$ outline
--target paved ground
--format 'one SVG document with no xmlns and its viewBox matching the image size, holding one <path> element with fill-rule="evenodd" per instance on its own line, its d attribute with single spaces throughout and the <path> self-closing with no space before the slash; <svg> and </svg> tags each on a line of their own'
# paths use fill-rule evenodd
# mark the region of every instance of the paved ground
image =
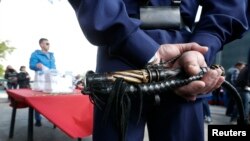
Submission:
<svg viewBox="0 0 250 141">
<path fill-rule="evenodd" d="M 28 109 L 26 108 L 17 110 L 16 121 L 15 130 L 13 139 L 8 139 L 10 121 L 11 113 L 11 107 L 9 107 L 9 104 L 5 94 L 0 92 L 0 141 L 26 141 L 27 139 L 27 129 Z M 65 134 L 57 128 L 53 130 L 53 125 L 48 121 L 45 119 L 43 119 L 43 126 L 38 128 L 34 126 L 34 141 L 72 141 L 77 139 L 72 139 L 70 138 Z M 220 106 L 210 106 L 212 114 L 213 122 L 209 124 L 229 124 L 229 118 L 225 116 L 225 108 Z M 91 136 L 84 139 L 82 140 L 85 141 L 91 141 Z M 146 132 L 144 141 L 149 141 L 147 135 L 147 130 Z M 209 125 L 205 123 L 205 127 L 204 130 L 206 134 L 207 132 L 207 125 Z M 206 136 L 205 141 L 207 141 L 207 137 Z"/>
</svg>

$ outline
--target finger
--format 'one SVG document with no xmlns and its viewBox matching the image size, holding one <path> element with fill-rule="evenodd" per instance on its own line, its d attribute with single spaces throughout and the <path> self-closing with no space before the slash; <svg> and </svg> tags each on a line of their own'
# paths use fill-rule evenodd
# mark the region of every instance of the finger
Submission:
<svg viewBox="0 0 250 141">
<path fill-rule="evenodd" d="M 183 98 L 188 101 L 195 101 L 197 96 L 197 95 L 183 94 L 176 94 L 179 96 Z"/>
<path fill-rule="evenodd" d="M 208 50 L 208 48 L 204 46 L 200 46 L 199 44 L 195 43 L 186 43 L 184 44 L 165 44 L 161 45 L 161 46 L 158 51 L 157 51 L 161 59 L 166 60 L 164 61 L 169 61 L 167 60 L 174 58 L 172 57 L 176 57 L 184 53 L 185 52 L 193 50 L 193 51 L 197 51 L 203 54 L 205 54 Z"/>
<path fill-rule="evenodd" d="M 184 97 L 187 101 L 195 101 L 197 97 L 197 96 L 188 95 Z"/>
<path fill-rule="evenodd" d="M 208 93 L 213 91 L 221 87 L 222 83 L 226 80 L 225 79 L 224 77 L 219 77 L 219 78 L 215 86 L 210 90 L 205 91 L 205 93 Z"/>
<path fill-rule="evenodd" d="M 218 74 L 218 78 L 216 84 L 215 82 L 214 89 L 215 89 L 219 88 L 224 81 L 225 79 L 222 75 L 223 71 L 220 69 L 214 69 L 216 70 Z"/>
<path fill-rule="evenodd" d="M 183 66 L 184 70 L 190 75 L 194 75 L 199 73 L 201 71 L 200 67 L 205 67 L 207 66 L 203 56 L 200 54 L 196 52 L 197 53 L 191 52 L 189 53 L 185 53 L 181 58 L 180 62 L 180 66 Z"/>
<path fill-rule="evenodd" d="M 199 52 L 203 54 L 204 54 L 208 51 L 208 47 L 202 46 L 201 46 L 198 44 L 194 42 L 190 43 L 182 44 L 177 44 L 181 53 L 182 55 L 182 53 L 187 51 L 194 50 Z"/>
<path fill-rule="evenodd" d="M 216 90 L 218 88 L 221 87 L 222 83 L 225 81 L 225 77 L 223 77 L 221 76 L 218 81 L 215 87 Z"/>
<path fill-rule="evenodd" d="M 188 73 L 190 75 L 194 75 L 198 74 L 201 70 L 199 65 L 194 63 L 189 63 L 185 65 L 184 66 L 185 71 L 186 69 L 186 73 Z"/>
<path fill-rule="evenodd" d="M 195 101 L 197 97 L 198 96 L 192 95 L 182 95 L 181 97 L 188 101 Z"/>
<path fill-rule="evenodd" d="M 205 86 L 204 92 L 208 92 L 212 91 L 216 86 L 217 88 L 217 84 L 219 81 L 220 76 L 222 72 L 220 70 L 216 69 L 217 70 L 210 70 L 203 76 L 202 81 L 204 81 L 206 88 Z"/>
<path fill-rule="evenodd" d="M 168 60 L 178 56 L 180 55 L 180 52 L 177 46 L 176 48 L 176 45 L 172 44 L 163 44 L 165 45 L 160 45 L 162 46 L 158 49 L 157 53 L 160 58 L 165 61 L 169 61 Z"/>
<path fill-rule="evenodd" d="M 176 89 L 175 91 L 178 95 L 182 95 L 185 96 L 190 95 L 194 96 L 201 93 L 205 87 L 205 83 L 202 81 L 194 81 L 182 87 Z"/>
</svg>

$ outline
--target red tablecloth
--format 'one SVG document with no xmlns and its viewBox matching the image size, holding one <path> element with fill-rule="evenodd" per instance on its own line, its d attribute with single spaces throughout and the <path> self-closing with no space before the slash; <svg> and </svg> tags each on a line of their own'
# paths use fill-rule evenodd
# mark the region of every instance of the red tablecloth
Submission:
<svg viewBox="0 0 250 141">
<path fill-rule="evenodd" d="M 7 90 L 7 92 L 15 101 L 19 102 L 24 103 L 32 107 L 38 111 L 50 121 L 72 138 L 80 138 L 88 136 L 92 134 L 93 112 L 93 106 L 90 102 L 88 96 L 82 95 L 78 89 L 74 94 L 57 94 L 53 95 L 27 89 L 17 89 L 15 90 Z"/>
</svg>

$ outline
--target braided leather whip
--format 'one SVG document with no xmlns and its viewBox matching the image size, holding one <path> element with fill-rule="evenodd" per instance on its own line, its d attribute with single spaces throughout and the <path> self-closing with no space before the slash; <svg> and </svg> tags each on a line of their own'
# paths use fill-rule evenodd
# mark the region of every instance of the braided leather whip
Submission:
<svg viewBox="0 0 250 141">
<path fill-rule="evenodd" d="M 107 122 L 111 115 L 110 112 L 114 117 L 113 118 L 117 119 L 115 124 L 120 133 L 119 137 L 121 141 L 126 141 L 125 137 L 128 121 L 129 116 L 131 108 L 131 98 L 135 96 L 139 97 L 140 101 L 140 105 L 139 120 L 142 109 L 143 96 L 153 96 L 156 104 L 160 104 L 161 100 L 160 95 L 179 87 L 186 85 L 191 82 L 202 78 L 209 68 L 202 68 L 200 73 L 196 75 L 192 76 L 188 76 L 182 69 L 173 69 L 168 67 L 164 62 L 160 64 L 152 65 L 148 65 L 145 69 L 137 70 L 132 70 L 112 72 L 102 73 L 95 73 L 92 71 L 87 72 L 85 79 L 85 86 L 81 93 L 89 95 L 91 102 L 95 104 L 99 108 L 104 111 L 104 120 Z M 241 98 L 237 90 L 228 82 L 224 80 L 222 87 L 231 91 L 232 96 L 236 101 L 239 113 L 238 125 L 242 125 L 247 123 L 247 119 L 245 119 L 243 106 Z M 221 69 L 223 72 L 223 76 L 225 73 L 224 68 L 219 65 L 213 65 L 209 69 Z"/>
</svg>

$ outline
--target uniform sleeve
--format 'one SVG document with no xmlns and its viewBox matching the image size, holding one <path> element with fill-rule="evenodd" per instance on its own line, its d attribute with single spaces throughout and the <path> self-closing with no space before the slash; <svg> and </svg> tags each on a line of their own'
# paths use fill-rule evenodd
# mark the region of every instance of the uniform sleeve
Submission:
<svg viewBox="0 0 250 141">
<path fill-rule="evenodd" d="M 29 66 L 31 70 L 38 71 L 39 70 L 36 66 L 37 62 L 38 64 L 38 59 L 36 54 L 34 53 L 32 53 L 29 61 Z"/>
<path fill-rule="evenodd" d="M 140 26 L 140 21 L 135 19 L 129 18 L 123 0 L 85 0 L 79 1 L 69 0 L 76 13 L 80 26 L 86 37 L 91 43 L 97 46 L 105 46 L 109 47 L 109 54 L 112 56 L 120 57 L 124 60 L 138 67 L 142 67 L 153 57 L 155 53 L 158 49 L 160 45 L 156 42 L 142 30 L 138 27 Z"/>
<path fill-rule="evenodd" d="M 222 46 L 232 41 L 241 37 L 244 32 L 248 29 L 247 6 L 247 0 L 202 0 L 202 7 L 203 7 L 201 16 L 200 20 L 194 30 L 191 40 L 200 44 L 200 45 L 204 45 L 209 47 L 209 51 L 205 57 L 209 65 L 215 57 L 216 53 L 222 49 Z"/>
</svg>

